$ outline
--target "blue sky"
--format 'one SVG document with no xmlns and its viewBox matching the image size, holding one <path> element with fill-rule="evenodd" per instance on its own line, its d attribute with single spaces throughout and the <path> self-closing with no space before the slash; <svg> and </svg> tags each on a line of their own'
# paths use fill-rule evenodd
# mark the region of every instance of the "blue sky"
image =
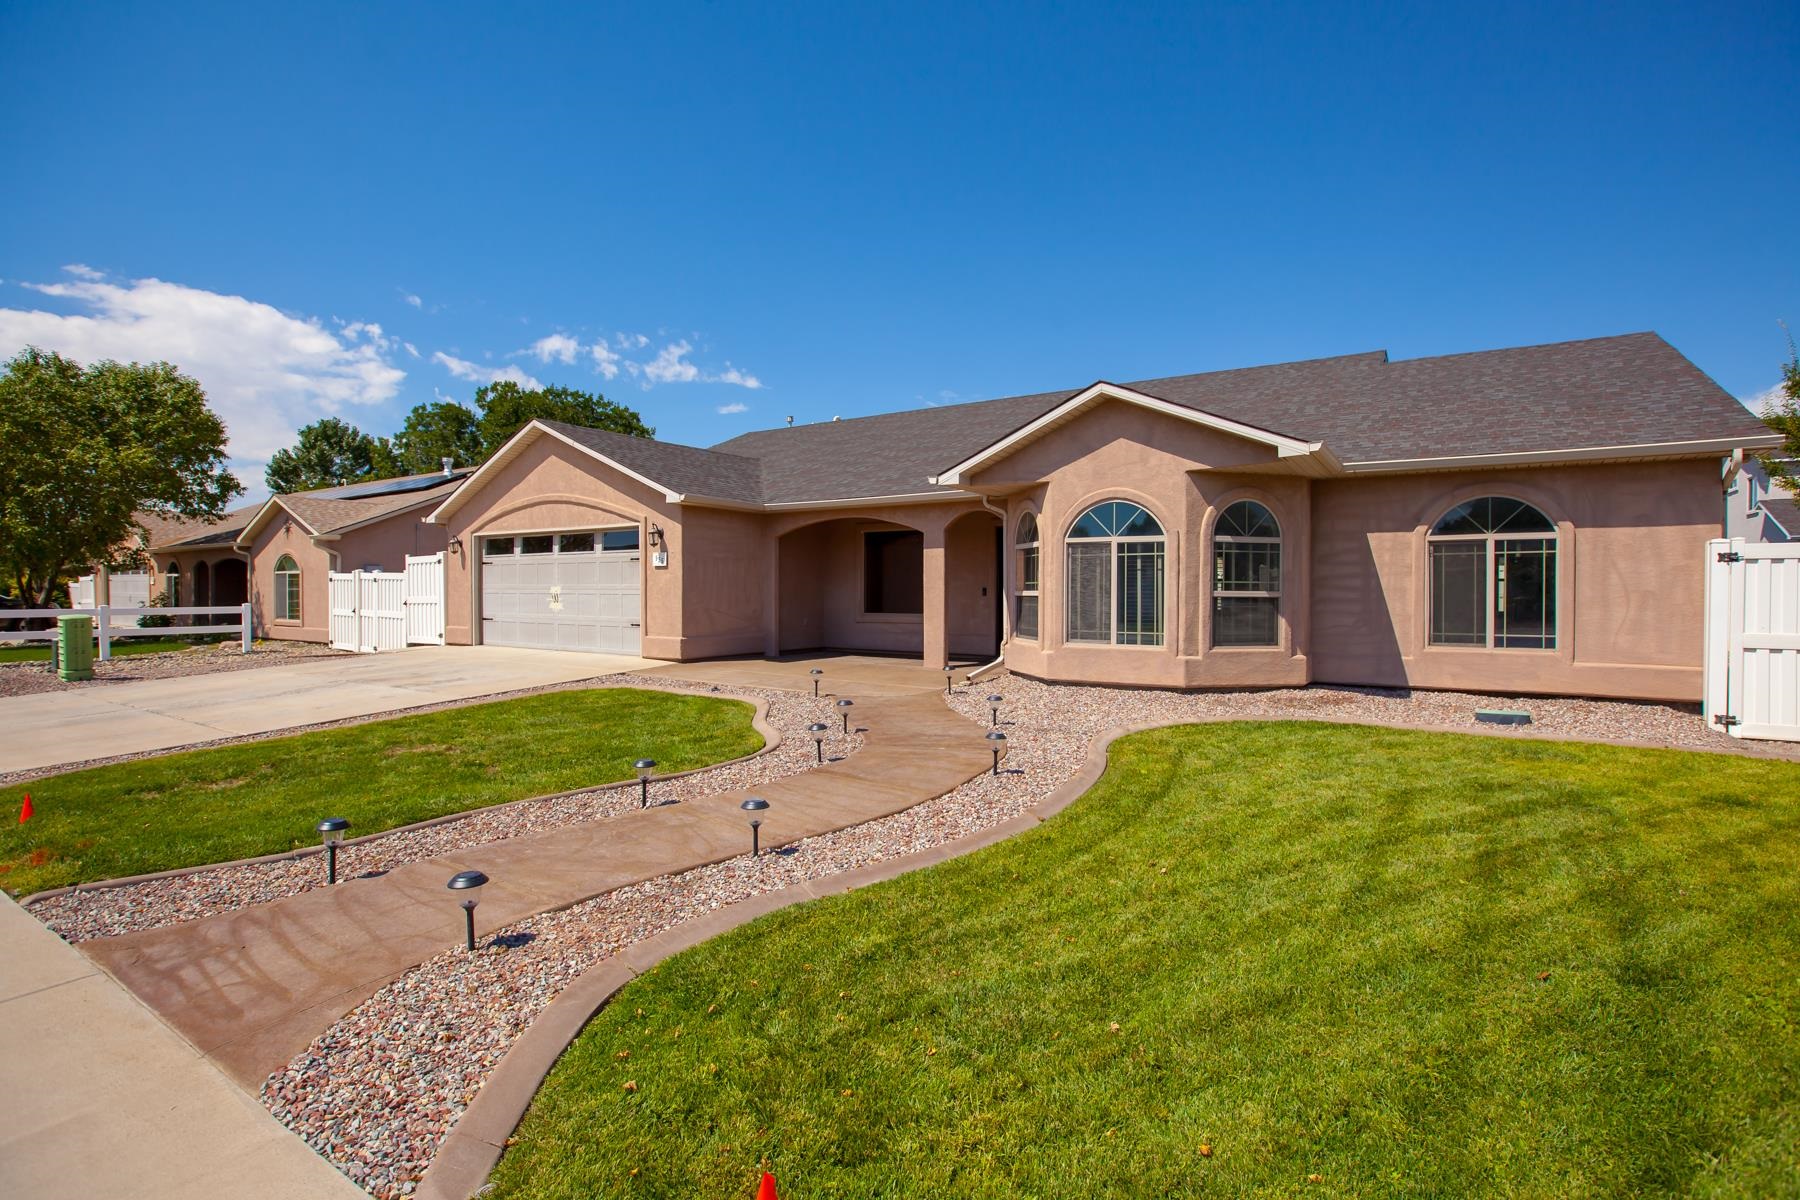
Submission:
<svg viewBox="0 0 1800 1200">
<path fill-rule="evenodd" d="M 1793 84 L 1800 61 L 1800 7 L 1790 2 L 1665 8 L 1391 6 L 939 7 L 365 5 L 266 11 L 246 5 L 11 5 L 0 55 L 0 143 L 12 168 L 0 209 L 0 354 L 32 341 L 82 357 L 167 358 L 199 374 L 233 429 L 233 453 L 251 476 L 300 423 L 327 412 L 387 433 L 414 402 L 461 398 L 497 372 L 603 391 L 639 409 L 664 437 L 705 445 L 753 428 L 944 402 L 1383 348 L 1404 358 L 1655 328 L 1741 398 L 1772 387 L 1788 350 L 1778 320 L 1800 325 L 1800 141 Z"/>
</svg>

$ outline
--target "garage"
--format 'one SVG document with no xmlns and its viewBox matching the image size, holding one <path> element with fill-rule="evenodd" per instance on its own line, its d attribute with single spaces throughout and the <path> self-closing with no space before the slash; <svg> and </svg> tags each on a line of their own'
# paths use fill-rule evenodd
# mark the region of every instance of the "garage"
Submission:
<svg viewBox="0 0 1800 1200">
<path fill-rule="evenodd" d="M 481 638 L 484 644 L 638 655 L 641 649 L 641 558 L 638 528 L 631 528 L 483 537 L 481 541 Z"/>
</svg>

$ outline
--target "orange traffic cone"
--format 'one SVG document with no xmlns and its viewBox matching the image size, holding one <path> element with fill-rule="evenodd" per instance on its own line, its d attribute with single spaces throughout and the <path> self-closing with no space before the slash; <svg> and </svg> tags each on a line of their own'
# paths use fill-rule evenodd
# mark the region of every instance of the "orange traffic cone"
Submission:
<svg viewBox="0 0 1800 1200">
<path fill-rule="evenodd" d="M 762 1175 L 757 1194 L 756 1200 L 779 1200 L 777 1193 L 775 1177 L 770 1173 L 765 1171 Z"/>
<path fill-rule="evenodd" d="M 29 819 L 34 815 L 34 811 L 30 793 L 25 793 L 19 817 L 19 822 L 23 823 Z"/>
</svg>

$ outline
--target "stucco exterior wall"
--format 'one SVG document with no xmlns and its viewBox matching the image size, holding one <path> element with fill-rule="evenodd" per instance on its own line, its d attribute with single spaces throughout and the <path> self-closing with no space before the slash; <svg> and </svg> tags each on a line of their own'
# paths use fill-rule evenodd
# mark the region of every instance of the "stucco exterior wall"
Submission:
<svg viewBox="0 0 1800 1200">
<path fill-rule="evenodd" d="M 321 642 L 328 641 L 328 575 L 333 568 L 330 557 L 292 516 L 279 510 L 251 543 L 251 598 L 259 634 L 276 639 Z M 301 572 L 301 619 L 276 620 L 274 567 L 283 555 L 291 555 Z"/>
</svg>

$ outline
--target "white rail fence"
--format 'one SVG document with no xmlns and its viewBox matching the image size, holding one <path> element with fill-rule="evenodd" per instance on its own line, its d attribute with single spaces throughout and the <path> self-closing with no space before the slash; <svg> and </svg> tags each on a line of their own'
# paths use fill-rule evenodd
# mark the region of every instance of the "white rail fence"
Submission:
<svg viewBox="0 0 1800 1200">
<path fill-rule="evenodd" d="M 1739 738 L 1800 741 L 1800 543 L 1768 544 L 1748 543 L 1741 539 L 1715 539 L 1708 543 L 1705 603 L 1704 712 L 1709 723 Z"/>
<path fill-rule="evenodd" d="M 236 606 L 157 607 L 147 610 L 136 607 L 101 606 L 82 608 L 57 608 L 0 610 L 0 618 L 26 620 L 86 615 L 93 618 L 98 660 L 110 661 L 112 641 L 119 638 L 171 636 L 185 634 L 240 634 L 243 653 L 250 653 L 254 634 L 254 621 L 251 604 Z M 136 624 L 143 616 L 186 616 L 237 617 L 236 622 L 143 627 Z M 59 636 L 59 630 L 53 628 L 38 630 L 0 630 L 0 641 L 53 641 Z M 131 625 L 119 625 L 119 621 L 130 621 Z"/>
<path fill-rule="evenodd" d="M 366 653 L 404 649 L 409 644 L 444 644 L 444 554 L 406 557 L 405 572 L 355 571 L 328 575 L 328 641 L 332 648 Z"/>
</svg>

